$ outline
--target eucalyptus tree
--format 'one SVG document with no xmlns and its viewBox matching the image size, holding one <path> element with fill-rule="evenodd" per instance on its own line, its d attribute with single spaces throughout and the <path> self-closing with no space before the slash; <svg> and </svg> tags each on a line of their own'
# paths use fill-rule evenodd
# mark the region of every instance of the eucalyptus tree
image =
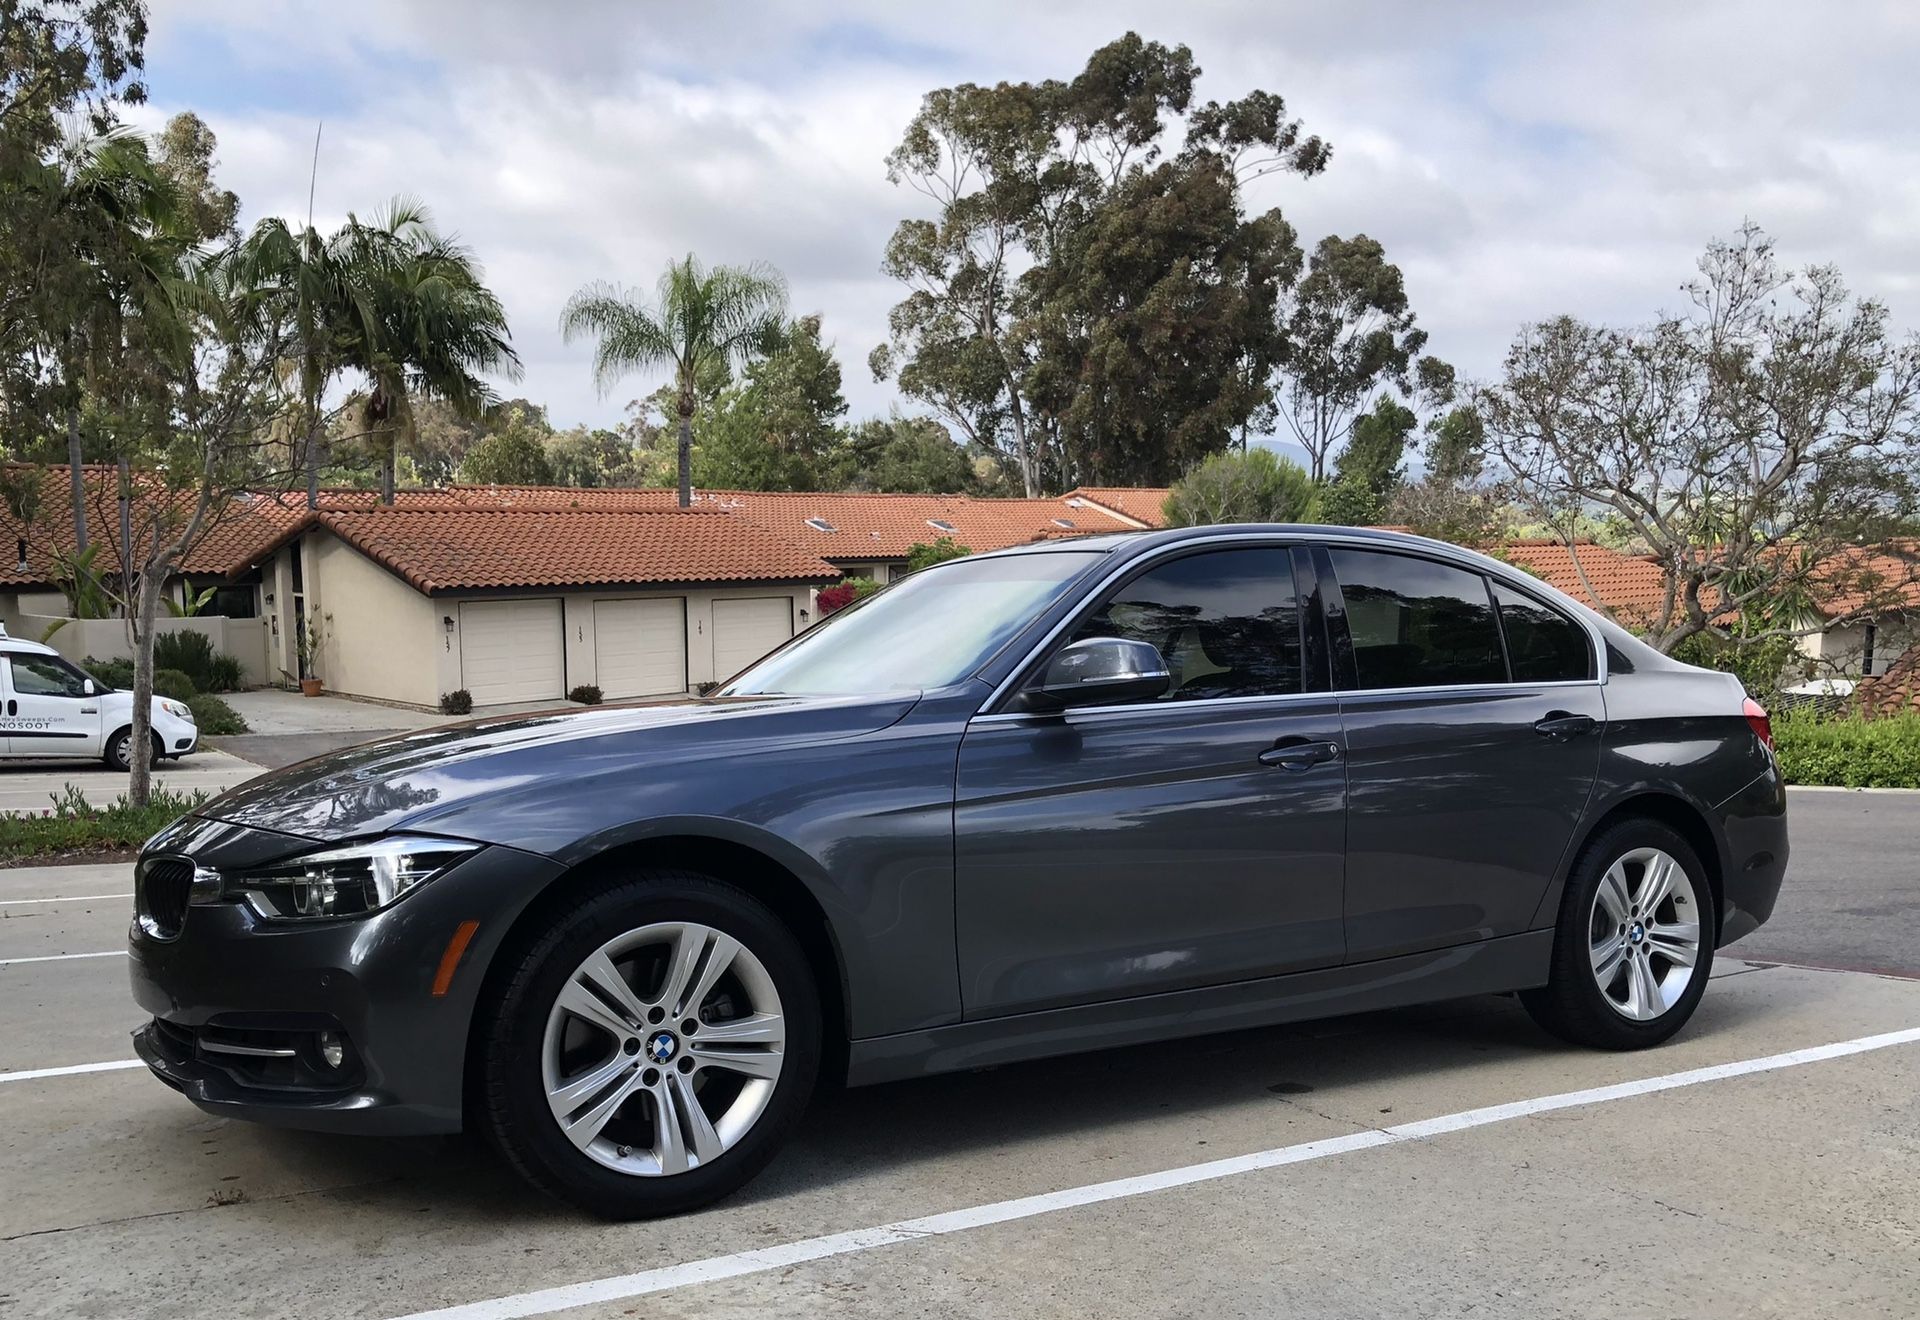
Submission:
<svg viewBox="0 0 1920 1320">
<path fill-rule="evenodd" d="M 786 330 L 787 287 L 783 276 L 763 262 L 744 267 L 717 266 L 709 270 L 691 253 L 682 261 L 671 262 L 657 283 L 654 300 L 649 305 L 637 291 L 598 281 L 576 292 L 562 309 L 561 330 L 568 343 L 587 336 L 595 340 L 593 379 L 603 392 L 629 372 L 667 369 L 672 374 L 677 420 L 679 505 L 691 504 L 691 440 L 703 377 L 717 367 L 734 369 L 780 345 Z"/>
</svg>

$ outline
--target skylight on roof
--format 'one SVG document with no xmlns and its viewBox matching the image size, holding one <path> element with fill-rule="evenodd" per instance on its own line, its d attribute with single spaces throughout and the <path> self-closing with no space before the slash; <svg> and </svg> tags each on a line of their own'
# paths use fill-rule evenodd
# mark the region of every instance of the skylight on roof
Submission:
<svg viewBox="0 0 1920 1320">
<path fill-rule="evenodd" d="M 939 531 L 946 533 L 952 533 L 956 531 L 955 526 L 949 522 L 939 519 L 928 519 L 927 524 L 931 527 Z"/>
<path fill-rule="evenodd" d="M 837 530 L 835 526 L 823 518 L 815 517 L 810 517 L 804 520 L 807 526 L 824 533 L 832 533 Z"/>
<path fill-rule="evenodd" d="M 1075 525 L 1073 521 L 1065 518 L 1054 518 L 1051 521 L 1054 526 L 1064 529 L 1074 529 Z"/>
</svg>

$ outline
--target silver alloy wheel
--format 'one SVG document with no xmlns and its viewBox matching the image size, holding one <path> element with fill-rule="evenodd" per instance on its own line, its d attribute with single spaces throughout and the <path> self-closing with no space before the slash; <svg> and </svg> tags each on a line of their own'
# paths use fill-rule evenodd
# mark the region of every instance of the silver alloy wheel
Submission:
<svg viewBox="0 0 1920 1320">
<path fill-rule="evenodd" d="M 1634 849 L 1613 862 L 1601 879 L 1590 916 L 1589 937 L 1592 970 L 1604 998 L 1617 1013 L 1635 1022 L 1656 1020 L 1680 1001 L 1695 977 L 1702 937 L 1701 913 L 1695 889 L 1684 867 L 1674 857 L 1654 847 Z"/>
<path fill-rule="evenodd" d="M 628 932 L 602 945 L 571 973 L 550 1011 L 542 1046 L 543 1083 L 555 1121 L 574 1146 L 608 1169 L 637 1176 L 673 1175 L 710 1164 L 749 1132 L 772 1098 L 783 1060 L 786 1025 L 773 979 L 753 952 L 720 930 L 692 922 L 651 924 Z"/>
</svg>

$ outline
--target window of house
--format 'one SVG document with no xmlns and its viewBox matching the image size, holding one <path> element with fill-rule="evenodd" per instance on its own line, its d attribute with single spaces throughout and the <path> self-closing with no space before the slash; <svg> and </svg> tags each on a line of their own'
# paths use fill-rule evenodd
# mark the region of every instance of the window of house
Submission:
<svg viewBox="0 0 1920 1320">
<path fill-rule="evenodd" d="M 1120 636 L 1152 643 L 1167 662 L 1173 681 L 1162 700 L 1172 701 L 1295 693 L 1302 690 L 1300 611 L 1288 551 L 1282 547 L 1211 551 L 1177 558 L 1134 578 L 1079 628 L 1074 637 Z"/>
<path fill-rule="evenodd" d="M 1578 681 L 1593 678 L 1591 648 L 1585 631 L 1566 616 L 1523 594 L 1496 582 L 1494 592 L 1514 680 L 1520 682 Z"/>
<path fill-rule="evenodd" d="M 1336 548 L 1329 551 L 1344 600 L 1359 686 L 1366 689 L 1487 684 L 1508 681 L 1499 629 L 1485 580 L 1479 574 L 1413 556 Z"/>
</svg>

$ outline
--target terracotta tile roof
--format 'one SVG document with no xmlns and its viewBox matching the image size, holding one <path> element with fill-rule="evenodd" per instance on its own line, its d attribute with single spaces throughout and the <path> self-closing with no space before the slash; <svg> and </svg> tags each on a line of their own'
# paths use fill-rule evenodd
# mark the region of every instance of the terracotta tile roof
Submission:
<svg viewBox="0 0 1920 1320">
<path fill-rule="evenodd" d="M 347 542 L 424 592 L 464 589 L 550 587 L 709 582 L 833 581 L 841 574 L 812 554 L 754 526 L 703 511 L 548 510 L 531 513 L 523 509 L 378 508 L 361 511 L 322 511 L 319 522 Z"/>
<path fill-rule="evenodd" d="M 1630 627 L 1634 621 L 1649 621 L 1659 614 L 1663 600 L 1664 578 L 1658 565 L 1644 558 L 1622 553 L 1590 541 L 1577 541 L 1571 549 L 1556 538 L 1509 540 L 1494 551 L 1499 557 L 1540 578 L 1584 604 L 1603 606 Z"/>
<path fill-rule="evenodd" d="M 1861 679 L 1855 688 L 1854 699 L 1861 712 L 1870 717 L 1889 715 L 1904 712 L 1920 712 L 1920 645 L 1909 647 L 1883 674 Z"/>
<path fill-rule="evenodd" d="M 695 497 L 697 507 L 722 508 L 839 563 L 904 559 L 915 544 L 929 544 L 945 536 L 976 552 L 1007 548 L 1058 533 L 1076 534 L 1127 530 L 1133 525 L 1100 509 L 1070 506 L 1064 498 L 988 499 L 959 495 L 851 493 L 773 493 L 734 491 L 698 491 Z"/>
<path fill-rule="evenodd" d="M 1897 538 L 1884 545 L 1844 550 L 1828 557 L 1812 574 L 1815 600 L 1825 618 L 1835 619 L 1893 609 L 1920 607 L 1920 538 Z"/>
<path fill-rule="evenodd" d="M 1163 507 L 1169 492 L 1168 488 L 1119 488 L 1082 486 L 1064 496 L 1069 502 L 1080 499 L 1116 513 L 1136 526 L 1159 528 L 1165 526 Z"/>
</svg>

